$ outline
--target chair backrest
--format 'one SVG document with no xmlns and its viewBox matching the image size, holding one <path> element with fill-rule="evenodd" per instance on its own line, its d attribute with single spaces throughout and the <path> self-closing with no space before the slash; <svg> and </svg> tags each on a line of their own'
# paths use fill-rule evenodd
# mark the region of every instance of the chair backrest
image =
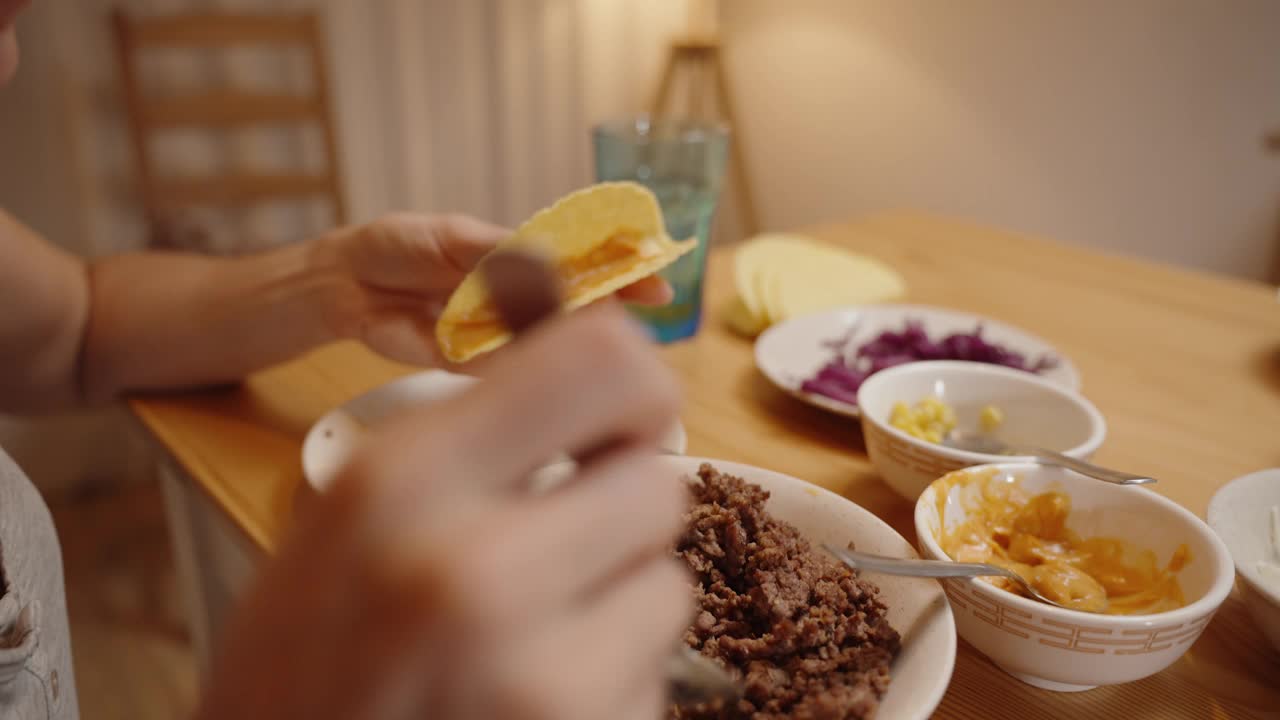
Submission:
<svg viewBox="0 0 1280 720">
<path fill-rule="evenodd" d="M 329 200 L 335 224 L 346 223 L 346 213 L 320 17 L 313 13 L 269 14 L 237 14 L 205 12 L 133 18 L 119 9 L 112 14 L 115 43 L 138 182 L 146 218 L 154 236 L 161 235 L 169 216 L 188 207 L 244 207 L 262 203 L 320 198 Z M 165 176 L 157 172 L 152 145 L 154 135 L 180 128 L 203 128 L 216 133 L 261 126 L 304 126 L 310 124 L 320 127 L 325 155 L 324 169 L 317 172 L 230 173 L 193 178 Z M 243 47 L 303 50 L 312 76 L 310 93 L 254 92 L 229 88 L 170 96 L 150 96 L 142 86 L 140 64 L 148 50 L 177 49 L 223 51 Z"/>
</svg>

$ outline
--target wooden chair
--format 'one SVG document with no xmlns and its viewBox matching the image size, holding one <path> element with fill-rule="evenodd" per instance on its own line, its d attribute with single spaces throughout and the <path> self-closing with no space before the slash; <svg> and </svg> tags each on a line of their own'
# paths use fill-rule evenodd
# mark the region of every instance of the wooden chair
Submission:
<svg viewBox="0 0 1280 720">
<path fill-rule="evenodd" d="M 347 211 L 342 191 L 341 171 L 334 128 L 321 23 L 316 13 L 274 14 L 235 14 L 204 12 L 148 17 L 130 17 L 120 9 L 113 13 L 113 30 L 141 200 L 155 246 L 174 245 L 167 239 L 176 214 L 190 207 L 244 207 L 266 203 L 319 198 L 329 201 L 334 224 L 345 224 Z M 152 145 L 153 137 L 168 130 L 198 128 L 224 133 L 252 127 L 309 125 L 318 125 L 322 134 L 326 167 L 318 172 L 249 173 L 241 171 L 193 178 L 168 176 L 158 173 Z M 305 53 L 312 79 L 310 93 L 251 92 L 229 88 L 170 96 L 149 96 L 141 85 L 140 64 L 148 50 L 224 51 L 240 47 L 264 47 L 286 51 L 300 49 Z"/>
</svg>

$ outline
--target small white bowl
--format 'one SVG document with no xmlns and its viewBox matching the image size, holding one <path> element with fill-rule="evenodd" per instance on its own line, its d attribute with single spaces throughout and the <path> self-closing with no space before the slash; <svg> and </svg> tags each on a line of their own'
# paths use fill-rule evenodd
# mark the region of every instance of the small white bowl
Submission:
<svg viewBox="0 0 1280 720">
<path fill-rule="evenodd" d="M 1207 515 L 1209 524 L 1225 543 L 1234 561 L 1244 601 L 1254 620 L 1275 648 L 1280 652 L 1280 593 L 1264 583 L 1258 568 L 1258 561 L 1280 562 L 1271 546 L 1269 513 L 1273 507 L 1280 506 L 1280 469 L 1268 469 L 1237 478 L 1218 490 L 1211 500 Z"/>
<path fill-rule="evenodd" d="M 385 420 L 400 413 L 440 402 L 463 392 L 479 381 L 474 377 L 433 369 L 412 374 L 377 387 L 328 412 L 317 421 L 308 432 L 302 445 L 302 463 L 304 476 L 310 486 L 319 493 L 325 491 L 370 431 Z M 687 436 L 683 425 L 677 420 L 660 442 L 661 449 L 667 453 L 684 454 L 687 444 Z M 563 462 L 565 458 L 562 454 L 547 464 Z"/>
<path fill-rule="evenodd" d="M 1081 395 L 1028 372 L 995 365 L 957 361 L 927 361 L 896 366 L 874 374 L 861 385 L 858 394 L 862 427 L 869 457 L 888 485 L 911 502 L 936 478 L 967 466 L 1031 459 L 956 450 L 916 438 L 888 424 L 893 407 L 898 401 L 913 405 L 927 396 L 937 396 L 955 409 L 959 429 L 973 430 L 978 426 L 978 416 L 983 406 L 992 405 L 1003 411 L 1005 420 L 996 434 L 1002 440 L 1029 444 L 1057 451 L 1082 460 L 1089 460 L 1106 437 L 1106 423 L 1097 409 Z"/>
<path fill-rule="evenodd" d="M 1181 543 L 1189 546 L 1190 560 L 1177 576 L 1188 604 L 1176 610 L 1148 615 L 1103 615 L 1059 608 L 1006 592 L 976 578 L 944 581 L 960 636 L 1012 675 L 1032 685 L 1056 691 L 1078 691 L 1097 686 L 1131 682 L 1159 672 L 1180 657 L 1200 635 L 1232 588 L 1234 569 L 1226 546 L 1206 523 L 1178 504 L 1146 488 L 1109 484 L 1062 469 L 1029 463 L 1006 463 L 963 470 L 968 473 L 994 471 L 993 481 L 1019 479 L 1032 494 L 1055 489 L 1067 493 L 1073 503 L 1067 526 L 1084 537 L 1101 536 L 1118 538 L 1154 552 L 1165 563 Z M 950 560 L 936 540 L 939 528 L 963 521 L 965 513 L 959 497 L 964 488 L 951 488 L 940 516 L 936 482 L 917 499 L 914 520 L 923 557 Z"/>
</svg>

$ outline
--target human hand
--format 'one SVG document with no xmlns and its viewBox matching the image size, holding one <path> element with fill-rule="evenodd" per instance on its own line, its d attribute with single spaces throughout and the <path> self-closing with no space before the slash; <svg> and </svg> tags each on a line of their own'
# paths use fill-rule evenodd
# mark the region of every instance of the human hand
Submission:
<svg viewBox="0 0 1280 720">
<path fill-rule="evenodd" d="M 655 471 L 650 450 L 675 418 L 680 396 L 673 378 L 617 307 L 600 306 L 542 323 L 493 361 L 489 378 L 468 392 L 397 421 L 363 447 L 332 489 L 305 515 L 232 623 L 199 717 L 203 720 L 302 717 L 318 720 L 598 720 L 656 720 L 665 714 L 665 665 L 692 613 L 688 578 L 667 550 L 680 528 L 685 495 L 680 479 Z M 559 490 L 539 497 L 523 492 L 530 473 L 559 449 L 579 454 L 600 447 Z"/>
<path fill-rule="evenodd" d="M 313 265 L 335 282 L 325 309 L 326 321 L 337 337 L 359 339 L 384 356 L 409 364 L 441 366 L 445 364 L 434 339 L 434 325 L 453 290 L 495 244 L 510 234 L 509 230 L 463 215 L 396 214 L 365 225 L 341 229 L 317 241 L 313 253 Z M 653 275 L 619 291 L 619 298 L 642 304 L 661 305 L 671 301 L 672 291 L 665 281 Z"/>
</svg>

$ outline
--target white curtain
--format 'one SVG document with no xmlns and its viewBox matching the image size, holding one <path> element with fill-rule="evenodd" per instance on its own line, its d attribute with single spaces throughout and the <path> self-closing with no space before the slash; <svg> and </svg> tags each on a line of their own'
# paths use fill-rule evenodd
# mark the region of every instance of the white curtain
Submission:
<svg viewBox="0 0 1280 720">
<path fill-rule="evenodd" d="M 558 195 L 591 180 L 589 127 L 601 119 L 644 110 L 668 40 L 682 25 L 684 0 L 133 0 L 46 0 L 35 4 L 19 30 L 34 59 L 28 84 L 41 83 L 35 107 L 23 108 L 59 120 L 58 156 L 40 152 L 31 162 L 58 164 L 41 170 L 62 178 L 60 200 L 30 220 L 57 229 L 70 247 L 95 255 L 136 247 L 144 236 L 131 183 L 132 169 L 122 117 L 108 22 L 109 8 L 119 5 L 134 13 L 161 13 L 196 7 L 264 11 L 318 6 L 324 13 L 347 198 L 353 220 L 366 220 L 391 210 L 462 211 L 513 224 Z M 255 167 L 320 163 L 319 138 L 262 129 L 219 140 L 205 132 L 175 133 L 156 146 L 161 166 L 177 172 L 203 172 L 223 164 Z M 147 85 L 171 93 L 210 82 L 278 88 L 308 82 L 304 67 L 281 57 L 248 51 L 216 56 L 156 56 L 145 64 Z M 196 213 L 197 221 L 220 232 L 223 242 L 254 246 L 295 239 L 319 231 L 328 221 L 315 210 L 266 209 L 234 213 Z M 27 132 L 54 132 L 40 123 Z"/>
<path fill-rule="evenodd" d="M 683 19 L 678 0 L 404 0 L 363 3 L 339 0 L 328 5 L 343 143 L 348 158 L 349 196 L 358 218 L 397 208 L 460 210 L 511 223 L 591 178 L 588 127 L 604 117 L 639 112 L 646 102 L 668 37 Z"/>
</svg>

